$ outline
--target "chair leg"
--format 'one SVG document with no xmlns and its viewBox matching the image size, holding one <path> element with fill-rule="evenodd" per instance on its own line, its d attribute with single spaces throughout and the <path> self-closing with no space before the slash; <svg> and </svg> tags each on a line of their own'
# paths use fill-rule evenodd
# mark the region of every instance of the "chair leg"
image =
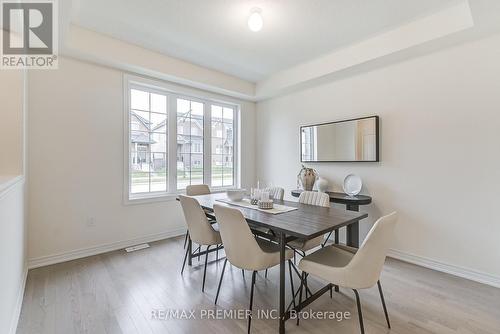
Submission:
<svg viewBox="0 0 500 334">
<path fill-rule="evenodd" d="M 381 284 L 380 281 L 377 281 L 378 288 L 380 295 L 382 303 L 385 316 L 388 327 L 390 329 L 391 327 L 389 319 L 388 313 L 385 302 L 384 296 L 382 290 Z"/>
<path fill-rule="evenodd" d="M 224 262 L 222 271 L 220 279 L 218 286 L 218 287 L 214 304 L 217 304 L 217 302 L 219 295 L 224 274 L 227 262 L 227 257 Z"/>
<path fill-rule="evenodd" d="M 265 277 L 267 280 L 268 274 L 268 269 L 266 269 L 265 272 Z"/>
<path fill-rule="evenodd" d="M 249 309 L 250 313 L 248 321 L 248 328 L 247 333 L 250 334 L 251 323 L 252 317 L 253 299 L 254 292 L 254 288 L 256 276 L 257 271 L 253 271 L 252 276 L 251 291 L 250 298 L 250 302 Z"/>
<path fill-rule="evenodd" d="M 208 244 L 206 251 L 205 262 L 204 266 L 204 270 L 202 286 L 202 292 L 204 292 L 205 283 L 206 277 L 207 264 L 208 260 L 209 250 L 211 246 L 209 245 Z"/>
<path fill-rule="evenodd" d="M 305 294 L 307 299 L 308 297 L 308 293 L 310 293 L 310 289 L 308 288 L 307 275 L 305 278 Z M 312 297 L 312 294 L 311 295 Z"/>
<path fill-rule="evenodd" d="M 364 334 L 364 328 L 362 311 L 361 306 L 360 298 L 357 290 L 355 289 L 353 289 L 354 292 L 356 296 L 357 307 L 358 311 L 358 315 L 360 327 L 361 334 Z"/>
<path fill-rule="evenodd" d="M 187 244 L 189 233 L 187 230 L 185 237 L 184 244 L 183 248 L 185 249 Z"/>
<path fill-rule="evenodd" d="M 295 299 L 294 295 L 295 295 L 293 282 L 292 269 L 292 261 L 290 260 L 288 260 L 289 270 L 290 282 L 291 290 L 293 301 L 293 306 L 296 307 Z"/>
<path fill-rule="evenodd" d="M 185 254 L 181 271 L 181 274 L 182 276 L 185 266 L 189 251 L 191 250 L 189 249 L 191 248 L 187 247 Z"/>
</svg>

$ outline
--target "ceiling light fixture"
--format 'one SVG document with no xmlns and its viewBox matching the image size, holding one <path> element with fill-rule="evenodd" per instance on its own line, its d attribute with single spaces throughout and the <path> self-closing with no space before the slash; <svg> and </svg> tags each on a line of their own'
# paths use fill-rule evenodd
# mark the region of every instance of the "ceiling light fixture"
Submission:
<svg viewBox="0 0 500 334">
<path fill-rule="evenodd" d="M 256 32 L 260 31 L 262 29 L 263 25 L 263 21 L 262 14 L 260 13 L 263 11 L 259 8 L 254 8 L 250 11 L 250 15 L 248 19 L 248 26 L 251 31 Z"/>
</svg>

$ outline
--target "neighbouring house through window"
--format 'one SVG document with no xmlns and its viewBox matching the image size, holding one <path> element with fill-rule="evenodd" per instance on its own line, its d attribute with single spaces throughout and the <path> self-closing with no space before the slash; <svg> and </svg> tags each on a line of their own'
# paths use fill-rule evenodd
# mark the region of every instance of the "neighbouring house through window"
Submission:
<svg viewBox="0 0 500 334">
<path fill-rule="evenodd" d="M 183 96 L 155 87 L 129 82 L 127 91 L 128 99 L 127 117 L 128 121 L 128 199 L 157 197 L 178 192 L 193 184 L 208 184 L 214 188 L 233 187 L 237 185 L 237 176 L 234 156 L 237 144 L 235 135 L 238 113 L 238 106 L 214 101 L 205 98 Z"/>
</svg>

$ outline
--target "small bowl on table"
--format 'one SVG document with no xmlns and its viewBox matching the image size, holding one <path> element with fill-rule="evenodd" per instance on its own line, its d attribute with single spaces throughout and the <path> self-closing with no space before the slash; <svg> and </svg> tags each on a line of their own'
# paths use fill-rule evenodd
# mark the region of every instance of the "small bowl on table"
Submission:
<svg viewBox="0 0 500 334">
<path fill-rule="evenodd" d="M 226 192 L 226 194 L 229 200 L 237 202 L 242 201 L 245 195 L 246 191 L 245 189 L 228 189 Z"/>
</svg>

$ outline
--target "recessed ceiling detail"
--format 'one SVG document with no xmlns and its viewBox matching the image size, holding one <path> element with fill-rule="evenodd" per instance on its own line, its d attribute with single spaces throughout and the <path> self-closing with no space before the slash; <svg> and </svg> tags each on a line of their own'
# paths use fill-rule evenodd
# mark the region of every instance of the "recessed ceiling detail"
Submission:
<svg viewBox="0 0 500 334">
<path fill-rule="evenodd" d="M 306 1 L 290 0 L 286 2 L 265 0 L 245 1 L 210 0 L 151 0 L 147 2 L 128 0 L 75 0 L 61 3 L 63 17 L 72 17 L 72 21 L 60 20 L 66 28 L 62 30 L 62 54 L 88 61 L 245 100 L 257 101 L 321 83 L 390 64 L 500 32 L 500 1 L 496 0 L 324 0 Z M 261 8 L 262 22 L 257 18 L 252 27 L 263 27 L 257 34 L 249 29 L 248 21 L 254 7 Z"/>
<path fill-rule="evenodd" d="M 127 0 L 74 0 L 73 23 L 84 28 L 104 34 L 129 43 L 226 73 L 254 82 L 267 78 L 272 74 L 311 60 L 432 13 L 458 2 L 458 0 L 317 0 L 313 1 L 213 0 L 151 0 L 147 1 Z M 256 34 L 247 27 L 249 14 L 253 7 L 259 7 L 264 15 L 263 29 Z"/>
</svg>

